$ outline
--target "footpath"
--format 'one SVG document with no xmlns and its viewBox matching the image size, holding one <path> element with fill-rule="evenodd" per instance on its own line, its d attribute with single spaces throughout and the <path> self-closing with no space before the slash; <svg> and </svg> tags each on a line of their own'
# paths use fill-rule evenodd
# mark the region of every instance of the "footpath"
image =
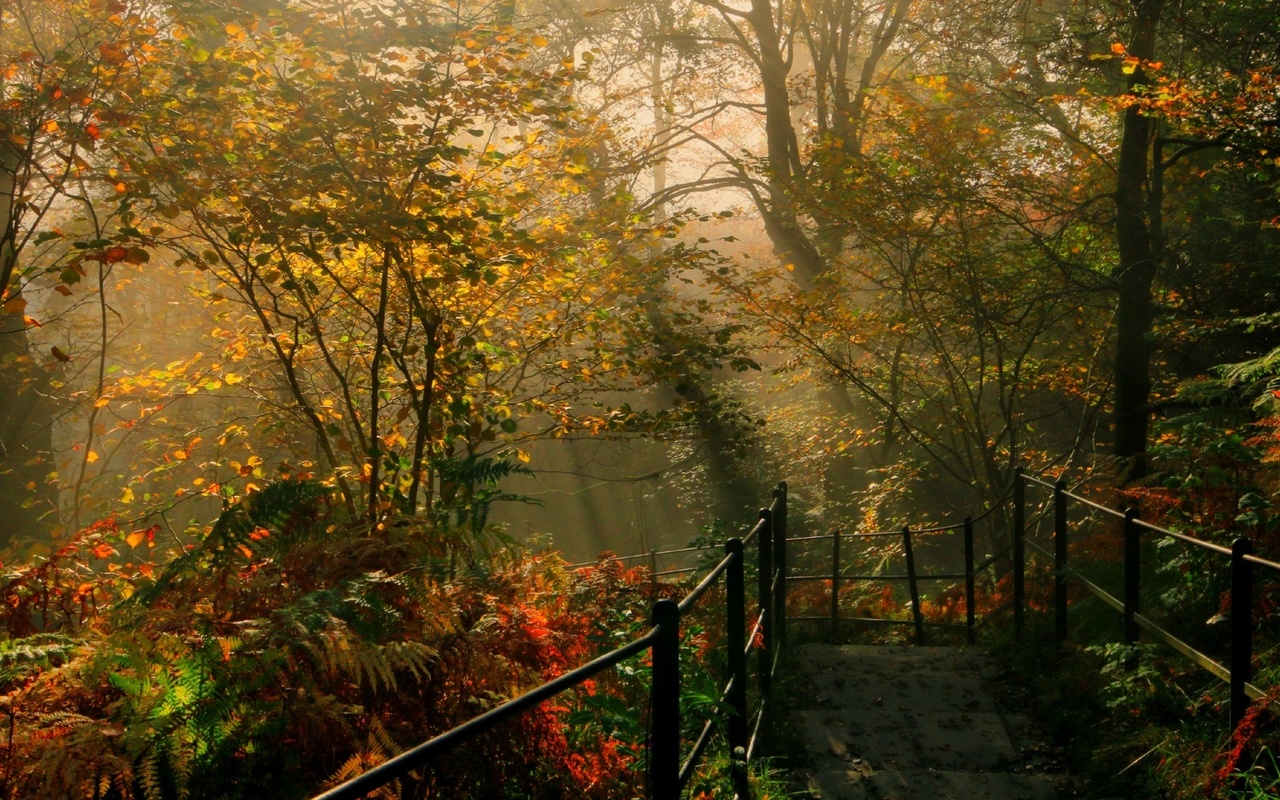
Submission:
<svg viewBox="0 0 1280 800">
<path fill-rule="evenodd" d="M 941 798 L 985 800 L 1059 800 L 1073 796 L 1068 778 L 1056 770 L 1050 749 L 1027 716 L 1002 711 L 996 701 L 996 668 L 987 656 L 974 648 L 948 648 L 806 644 L 792 661 L 801 677 L 794 712 L 805 737 L 811 765 L 808 771 L 809 794 L 822 800 L 934 800 Z"/>
</svg>

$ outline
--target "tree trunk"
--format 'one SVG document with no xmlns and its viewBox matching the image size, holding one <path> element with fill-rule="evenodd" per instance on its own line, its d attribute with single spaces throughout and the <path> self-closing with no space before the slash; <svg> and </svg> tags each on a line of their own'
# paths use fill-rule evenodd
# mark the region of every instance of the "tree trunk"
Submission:
<svg viewBox="0 0 1280 800">
<path fill-rule="evenodd" d="M 1146 452 L 1150 415 L 1152 330 L 1156 312 L 1152 290 L 1158 267 L 1154 222 L 1146 200 L 1149 189 L 1152 121 L 1133 105 L 1124 110 L 1123 131 L 1117 160 L 1116 207 L 1118 260 L 1113 275 L 1118 290 L 1115 349 L 1115 434 L 1114 451 L 1120 463 L 1118 479 L 1123 484 L 1142 478 L 1147 473 Z M 1153 58 L 1156 31 L 1165 0 L 1133 0 L 1135 15 L 1127 54 L 1144 62 Z M 1148 82 L 1140 63 L 1129 76 L 1126 94 L 1137 95 Z"/>
<path fill-rule="evenodd" d="M 56 524 L 57 494 L 47 479 L 54 470 L 52 460 L 52 430 L 54 410 L 49 398 L 47 376 L 30 351 L 30 341 L 23 313 L 20 286 L 14 280 L 17 270 L 19 233 L 17 196 L 19 171 L 23 165 L 23 154 L 7 142 L 0 142 L 0 303 L 5 307 L 0 309 L 0 550 L 16 538 L 35 538 Z M 7 130 L 7 126 L 0 125 L 0 134 Z"/>
<path fill-rule="evenodd" d="M 803 288 L 811 288 L 814 281 L 823 270 L 823 258 L 802 228 L 792 196 L 792 180 L 800 168 L 798 147 L 791 115 L 791 97 L 787 86 L 788 66 L 781 52 L 781 42 L 769 0 L 753 0 L 747 19 L 760 49 L 759 61 L 764 101 L 768 175 L 768 197 L 766 203 L 756 202 L 776 253 L 784 263 L 793 267 L 797 283 Z"/>
<path fill-rule="evenodd" d="M 15 539 L 40 538 L 57 524 L 57 493 L 47 480 L 55 468 L 52 457 L 52 431 L 55 411 L 48 395 L 48 378 L 42 366 L 32 358 L 29 339 L 22 314 L 0 311 L 0 550 Z"/>
</svg>

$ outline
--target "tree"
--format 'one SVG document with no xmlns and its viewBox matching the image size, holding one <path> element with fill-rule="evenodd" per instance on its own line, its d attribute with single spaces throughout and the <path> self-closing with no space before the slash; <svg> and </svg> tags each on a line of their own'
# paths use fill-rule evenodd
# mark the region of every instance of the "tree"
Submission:
<svg viewBox="0 0 1280 800">
<path fill-rule="evenodd" d="M 536 69 L 528 64 L 541 39 L 505 25 L 463 20 L 417 5 L 352 10 L 345 4 L 292 5 L 270 19 L 241 10 L 179 18 L 184 32 L 147 94 L 154 99 L 122 148 L 127 162 L 126 187 L 167 221 L 154 239 L 211 276 L 208 301 L 225 305 L 223 326 L 247 371 L 234 373 L 236 384 L 260 396 L 265 425 L 288 433 L 275 465 L 297 468 L 312 447 L 349 508 L 378 525 L 394 510 L 412 514 L 469 501 L 457 463 L 480 468 L 528 437 L 645 429 L 653 416 L 628 407 L 598 410 L 585 406 L 588 393 L 635 386 L 653 365 L 652 322 L 635 311 L 663 288 L 672 266 L 697 260 L 687 248 L 651 249 L 681 221 L 653 224 L 635 214 L 624 182 L 591 169 L 592 153 L 609 145 L 608 131 L 569 105 L 577 73 L 571 61 Z M 726 356 L 713 331 L 685 356 L 708 363 Z"/>
<path fill-rule="evenodd" d="M 131 84 L 148 57 L 146 51 L 156 30 L 144 12 L 119 2 L 80 2 L 76 0 L 17 0 L 0 9 L 0 134 L 0 411 L 0 508 L 7 523 L 0 547 L 15 535 L 28 536 L 54 526 L 58 507 L 52 433 L 55 411 L 51 395 L 51 378 L 68 354 L 56 348 L 49 352 L 36 351 L 28 332 L 41 322 L 28 312 L 32 290 L 39 284 L 70 294 L 69 286 L 81 280 L 83 255 L 104 250 L 113 220 L 102 200 L 95 156 L 110 114 L 129 102 Z M 80 259 L 46 258 L 46 252 L 58 248 L 66 236 L 45 224 L 52 217 L 66 214 L 68 207 L 82 216 L 88 232 Z"/>
</svg>

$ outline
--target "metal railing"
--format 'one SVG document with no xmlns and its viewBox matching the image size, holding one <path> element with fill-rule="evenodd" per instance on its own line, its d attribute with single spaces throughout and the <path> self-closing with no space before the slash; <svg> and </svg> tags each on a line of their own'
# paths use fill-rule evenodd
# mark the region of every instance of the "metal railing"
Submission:
<svg viewBox="0 0 1280 800">
<path fill-rule="evenodd" d="M 1229 711 L 1232 728 L 1243 718 L 1251 701 L 1263 699 L 1267 694 L 1252 683 L 1254 566 L 1280 572 L 1280 563 L 1253 555 L 1249 538 L 1235 538 L 1230 548 L 1143 522 L 1134 508 L 1119 512 L 1069 491 L 1062 481 L 1051 483 L 1018 470 L 1015 480 L 1014 505 L 1015 526 L 1013 539 L 1053 560 L 1055 635 L 1060 642 L 1068 635 L 1068 603 L 1067 580 L 1072 579 L 1122 615 L 1124 645 L 1136 645 L 1142 631 L 1229 685 Z M 1226 558 L 1230 572 L 1229 609 L 1229 657 L 1226 666 L 1186 642 L 1141 613 L 1141 565 L 1143 536 L 1154 534 Z M 1118 598 L 1068 565 L 1068 545 L 1071 532 L 1068 522 L 1068 502 L 1123 522 L 1123 596 Z M 1026 537 L 1025 488 L 1028 484 L 1051 490 L 1054 520 L 1052 553 Z M 1021 635 L 1022 596 L 1015 598 L 1017 633 Z M 1025 558 L 1015 554 L 1015 576 L 1025 575 Z"/>
<path fill-rule="evenodd" d="M 825 574 L 782 575 L 784 585 L 779 594 L 786 596 L 785 584 L 793 582 L 826 582 L 830 585 L 829 613 L 824 616 L 787 616 L 789 620 L 818 622 L 829 621 L 832 637 L 836 636 L 841 625 L 848 623 L 872 625 L 892 625 L 913 626 L 916 644 L 925 644 L 926 638 L 925 627 L 964 629 L 968 643 L 974 644 L 979 623 L 975 616 L 977 576 L 994 567 L 999 560 L 1007 557 L 1015 545 L 1008 546 L 976 563 L 974 525 L 1000 508 L 1008 494 L 1007 490 L 1005 495 L 977 517 L 966 517 L 961 523 L 912 529 L 909 525 L 899 530 L 859 532 L 849 534 L 836 530 L 824 535 L 792 538 L 785 541 L 794 544 L 830 541 L 830 572 Z M 911 619 L 905 620 L 841 615 L 840 590 L 842 586 L 859 582 L 907 583 L 910 599 Z M 843 542 L 900 536 L 905 574 L 845 574 L 842 553 Z M 964 581 L 966 619 L 964 623 L 924 620 L 920 589 L 921 581 Z M 919 537 L 952 534 L 962 531 L 964 572 L 923 572 L 918 569 L 915 548 Z M 994 611 L 988 618 L 1004 611 L 1006 607 Z"/>
<path fill-rule="evenodd" d="M 1028 549 L 1052 560 L 1054 629 L 1057 641 L 1064 641 L 1068 630 L 1069 581 L 1073 580 L 1123 615 L 1123 644 L 1136 645 L 1141 633 L 1169 647 L 1229 686 L 1230 721 L 1233 727 L 1241 720 L 1251 702 L 1266 697 L 1266 691 L 1251 683 L 1254 642 L 1253 615 L 1254 567 L 1280 572 L 1280 563 L 1254 555 L 1248 538 L 1236 538 L 1230 548 L 1141 521 L 1137 509 L 1117 511 L 1068 491 L 1062 482 L 1051 483 L 1018 470 L 1009 491 L 980 515 L 957 524 L 925 528 L 845 534 L 838 530 L 826 535 L 780 539 L 774 549 L 780 568 L 775 605 L 784 610 L 788 582 L 823 581 L 830 584 L 830 608 L 827 616 L 779 616 L 779 628 L 785 620 L 829 621 L 833 638 L 843 623 L 913 626 L 916 643 L 924 644 L 926 627 L 963 628 L 968 642 L 974 643 L 976 629 L 985 621 L 1011 609 L 1015 637 L 1023 638 L 1027 606 L 1026 579 Z M 1141 611 L 1141 545 L 1143 536 L 1166 537 L 1224 558 L 1230 571 L 1229 612 L 1230 625 L 1229 658 L 1225 665 L 1165 629 Z M 1068 565 L 1068 502 L 1123 522 L 1123 589 L 1119 598 Z M 912 616 L 909 620 L 843 616 L 840 612 L 840 586 L 858 581 L 907 582 Z M 901 536 L 905 574 L 875 575 L 844 575 L 841 553 L 843 541 Z M 964 579 L 966 618 L 964 624 L 924 620 L 919 585 L 921 581 Z M 917 536 L 963 532 L 964 572 L 925 573 L 918 570 L 914 550 Z M 975 565 L 974 524 L 1002 507 L 1011 493 L 1012 534 L 1010 543 Z M 1009 602 L 987 613 L 985 620 L 976 620 L 976 577 L 1004 560 L 1009 567 L 1012 596 Z M 1053 543 L 1051 551 L 1027 537 L 1027 484 L 1053 490 Z M 830 541 L 830 574 L 787 574 L 787 544 Z"/>
<path fill-rule="evenodd" d="M 726 644 L 724 681 L 721 685 L 721 702 L 727 710 L 724 732 L 735 797 L 749 799 L 747 766 L 755 756 L 785 635 L 784 614 L 780 613 L 784 587 L 787 504 L 786 483 L 778 484 L 769 507 L 761 510 L 757 521 L 745 536 L 732 538 L 724 544 L 725 557 L 681 600 L 661 599 L 652 606 L 650 630 L 638 638 L 392 758 L 354 778 L 319 795 L 312 800 L 354 800 L 423 769 L 466 742 L 625 661 L 650 651 L 652 664 L 648 743 L 648 797 L 654 800 L 677 800 L 691 781 L 716 732 L 716 719 L 708 718 L 687 753 L 682 754 L 681 721 L 680 622 L 722 578 L 725 586 L 724 640 Z M 758 562 L 757 615 L 748 633 L 746 622 L 745 546 L 755 541 Z M 749 714 L 747 664 L 753 652 L 758 656 L 756 676 L 758 707 Z"/>
</svg>

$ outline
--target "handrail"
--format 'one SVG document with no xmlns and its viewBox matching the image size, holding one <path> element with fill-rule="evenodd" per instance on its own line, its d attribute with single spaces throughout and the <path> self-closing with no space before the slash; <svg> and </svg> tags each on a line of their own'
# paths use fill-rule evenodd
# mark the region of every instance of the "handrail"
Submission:
<svg viewBox="0 0 1280 800">
<path fill-rule="evenodd" d="M 607 558 L 599 558 L 593 561 L 581 562 L 567 565 L 563 568 L 570 570 L 578 570 L 597 565 L 603 560 L 623 562 L 659 556 L 672 555 L 693 552 L 703 552 L 717 549 L 719 545 L 707 545 L 705 546 L 688 547 L 662 550 L 655 550 L 644 553 L 640 553 L 621 556 L 611 555 Z"/>
<path fill-rule="evenodd" d="M 715 732 L 713 721 L 708 718 L 684 762 L 680 760 L 680 714 L 679 619 L 691 610 L 710 588 L 723 579 L 726 587 L 725 620 L 728 677 L 722 688 L 722 704 L 728 708 L 727 741 L 735 797 L 747 800 L 749 793 L 745 763 L 754 755 L 782 646 L 781 630 L 779 609 L 777 587 L 785 583 L 786 484 L 780 482 L 770 505 L 743 539 L 733 538 L 724 543 L 725 557 L 680 601 L 658 600 L 652 609 L 652 627 L 643 635 L 376 766 L 338 786 L 315 796 L 312 800 L 356 800 L 429 764 L 432 760 L 509 719 L 647 650 L 652 656 L 652 680 L 650 688 L 649 797 L 653 800 L 677 800 L 691 779 Z M 745 540 L 759 541 L 760 580 L 759 612 L 750 631 L 746 632 Z M 759 701 L 751 737 L 747 737 L 747 662 L 758 639 L 763 639 L 757 674 Z M 711 548 L 685 548 L 674 552 L 702 551 Z M 775 547 L 784 555 L 775 559 Z"/>
<path fill-rule="evenodd" d="M 1011 546 L 975 565 L 974 523 L 977 518 L 970 517 L 959 523 L 919 529 L 907 527 L 895 532 L 843 533 L 837 530 L 825 535 L 787 538 L 787 544 L 807 543 L 826 540 L 831 542 L 831 572 L 825 575 L 809 574 L 779 575 L 781 585 L 773 588 L 785 597 L 787 584 L 794 581 L 807 582 L 822 581 L 831 583 L 830 613 L 825 617 L 787 615 L 788 619 L 810 621 L 829 620 L 833 636 L 842 623 L 897 625 L 913 625 L 917 643 L 925 643 L 925 628 L 965 628 L 968 643 L 975 642 L 976 619 L 974 609 L 976 596 L 975 577 L 994 565 L 1010 552 Z M 910 619 L 883 619 L 841 616 L 839 606 L 839 592 L 842 584 L 855 582 L 906 582 L 912 598 Z M 842 539 L 892 535 L 902 539 L 906 573 L 882 575 L 844 574 L 840 552 Z M 924 573 L 916 569 L 912 547 L 916 536 L 958 531 L 964 531 L 965 571 L 959 572 Z M 965 581 L 966 617 L 964 624 L 924 621 L 918 583 L 932 580 Z M 994 507 L 983 511 L 982 518 L 993 512 Z"/>
<path fill-rule="evenodd" d="M 1230 720 L 1233 728 L 1242 720 L 1251 701 L 1260 699 L 1264 695 L 1251 683 L 1253 647 L 1253 566 L 1259 566 L 1280 572 L 1280 563 L 1253 555 L 1250 539 L 1237 537 L 1229 547 L 1155 525 L 1140 519 L 1136 508 L 1118 512 L 1068 491 L 1062 481 L 1051 483 L 1018 469 L 1015 480 L 1018 487 L 1031 484 L 1052 490 L 1054 513 L 1054 554 L 1056 636 L 1061 640 L 1066 637 L 1068 601 L 1064 582 L 1069 578 L 1077 581 L 1093 594 L 1120 612 L 1124 620 L 1124 644 L 1135 645 L 1143 631 L 1229 685 Z M 1152 533 L 1228 558 L 1231 582 L 1229 593 L 1230 643 L 1228 665 L 1223 664 L 1195 648 L 1141 613 L 1141 538 L 1143 533 Z M 1124 566 L 1123 597 L 1117 598 L 1067 565 L 1067 540 L 1070 534 L 1067 516 L 1068 500 L 1123 521 Z M 1015 492 L 1015 519 L 1022 519 L 1024 514 L 1021 489 Z M 1020 525 L 1014 530 L 1015 543 L 1027 539 L 1025 525 Z M 1036 550 L 1049 556 L 1045 549 L 1027 541 Z"/>
<path fill-rule="evenodd" d="M 1015 636 L 1021 638 L 1027 601 L 1025 594 L 1026 550 L 1053 560 L 1055 634 L 1060 642 L 1067 636 L 1067 580 L 1075 580 L 1124 616 L 1124 643 L 1135 644 L 1142 630 L 1230 685 L 1232 726 L 1241 720 L 1250 701 L 1263 695 L 1250 681 L 1252 666 L 1252 566 L 1280 571 L 1280 562 L 1254 555 L 1248 539 L 1238 539 L 1229 547 L 1145 522 L 1134 509 L 1117 511 L 1068 490 L 1062 481 L 1050 482 L 1019 469 L 999 502 L 1012 493 L 1013 534 L 1009 545 L 976 565 L 973 552 L 973 517 L 961 523 L 912 530 L 845 533 L 838 530 L 828 534 L 784 539 L 782 544 L 831 541 L 832 563 L 830 575 L 779 573 L 774 589 L 785 599 L 787 581 L 823 581 L 831 584 L 830 616 L 796 616 L 793 620 L 830 620 L 834 636 L 839 623 L 851 622 L 914 626 L 916 641 L 923 644 L 925 627 L 946 627 L 922 620 L 918 588 L 919 580 L 965 580 L 967 638 L 972 644 L 977 623 L 974 616 L 974 575 L 992 567 L 1011 553 L 1013 596 L 1009 603 L 987 614 L 986 619 L 1011 609 Z M 1230 559 L 1231 651 L 1228 667 L 1199 651 L 1140 612 L 1141 535 L 1154 534 Z M 1124 522 L 1124 597 L 1116 597 L 1068 566 L 1068 501 Z M 907 581 L 912 596 L 911 619 L 874 620 L 839 616 L 839 591 L 842 583 L 871 580 L 884 582 Z M 844 575 L 840 558 L 840 540 L 875 536 L 902 536 L 906 574 L 874 575 Z M 913 536 L 952 531 L 965 530 L 965 572 L 928 574 L 916 572 L 912 550 Z M 1053 551 L 1029 540 L 1025 488 L 1030 483 L 1053 491 L 1053 504 L 1041 514 L 1053 513 Z M 996 511 L 997 504 L 983 511 L 983 517 Z"/>
<path fill-rule="evenodd" d="M 506 719 L 513 717 L 651 647 L 657 629 L 653 628 L 641 638 L 607 653 L 516 698 L 492 709 L 372 768 L 359 776 L 317 796 L 312 800 L 355 800 L 404 776 L 423 765 L 434 756 L 451 749 L 487 731 Z"/>
</svg>

